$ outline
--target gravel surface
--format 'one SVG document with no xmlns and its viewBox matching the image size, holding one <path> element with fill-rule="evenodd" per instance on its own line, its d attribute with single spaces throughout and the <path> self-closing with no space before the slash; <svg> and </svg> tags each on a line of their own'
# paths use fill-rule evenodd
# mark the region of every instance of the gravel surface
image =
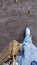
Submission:
<svg viewBox="0 0 37 65">
<path fill-rule="evenodd" d="M 33 42 L 35 45 L 36 47 L 37 45 L 37 0 L 19 0 L 17 4 L 13 1 L 15 0 L 0 0 L 0 52 L 4 47 L 5 46 L 12 40 L 15 39 L 20 42 L 22 42 L 23 38 L 23 32 L 26 27 L 29 27 L 31 29 L 31 33 L 33 37 Z M 32 11 L 31 12 L 31 15 L 28 14 L 28 10 Z"/>
</svg>

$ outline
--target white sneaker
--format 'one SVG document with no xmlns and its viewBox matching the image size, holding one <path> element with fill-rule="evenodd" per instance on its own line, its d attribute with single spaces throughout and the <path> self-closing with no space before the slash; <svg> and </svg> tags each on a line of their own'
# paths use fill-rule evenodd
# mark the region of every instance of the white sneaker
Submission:
<svg viewBox="0 0 37 65">
<path fill-rule="evenodd" d="M 26 36 L 29 35 L 30 35 L 30 29 L 28 28 L 26 28 Z"/>
</svg>

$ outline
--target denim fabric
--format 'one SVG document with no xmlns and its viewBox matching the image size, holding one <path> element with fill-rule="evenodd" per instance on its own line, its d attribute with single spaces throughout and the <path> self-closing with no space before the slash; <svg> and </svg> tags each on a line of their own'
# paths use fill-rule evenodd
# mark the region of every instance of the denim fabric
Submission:
<svg viewBox="0 0 37 65">
<path fill-rule="evenodd" d="M 32 61 L 30 65 L 37 65 L 37 62 L 36 61 Z"/>
<path fill-rule="evenodd" d="M 24 40 L 22 44 L 19 49 L 20 49 L 21 53 L 23 49 L 24 50 L 24 54 L 19 55 L 18 58 L 19 59 L 15 58 L 18 60 L 15 61 L 19 61 L 18 64 L 19 65 L 30 65 L 32 61 L 35 61 L 33 60 L 37 61 L 37 49 L 35 45 L 34 45 L 30 36 L 28 35 L 27 35 Z M 22 59 L 23 59 L 23 60 L 22 61 Z"/>
</svg>

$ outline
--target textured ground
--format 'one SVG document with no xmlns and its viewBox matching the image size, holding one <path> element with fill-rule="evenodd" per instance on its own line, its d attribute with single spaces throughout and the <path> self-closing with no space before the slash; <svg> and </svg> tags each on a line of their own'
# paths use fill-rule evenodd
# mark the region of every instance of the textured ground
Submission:
<svg viewBox="0 0 37 65">
<path fill-rule="evenodd" d="M 14 0 L 0 0 L 0 50 L 4 48 L 4 46 L 8 44 L 11 40 L 15 39 L 19 41 L 20 42 L 22 42 L 23 38 L 23 32 L 25 28 L 25 27 L 29 27 L 31 30 L 32 35 L 33 37 L 33 41 L 36 46 L 37 46 L 37 0 L 19 0 L 17 5 L 15 2 L 14 4 Z M 32 15 L 30 16 L 29 17 L 28 12 L 29 8 L 32 12 Z"/>
</svg>

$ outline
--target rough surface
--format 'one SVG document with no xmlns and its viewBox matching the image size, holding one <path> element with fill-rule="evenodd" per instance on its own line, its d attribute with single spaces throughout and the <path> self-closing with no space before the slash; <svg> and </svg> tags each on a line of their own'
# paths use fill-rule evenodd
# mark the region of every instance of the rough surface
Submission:
<svg viewBox="0 0 37 65">
<path fill-rule="evenodd" d="M 20 42 L 22 42 L 23 38 L 23 32 L 26 27 L 28 27 L 32 30 L 31 31 L 33 37 L 33 41 L 36 46 L 37 46 L 37 0 L 19 0 L 17 4 L 13 2 L 15 1 L 13 0 L 0 0 L 0 50 L 4 48 L 4 46 L 6 46 L 11 40 L 15 39 L 19 41 Z M 28 10 L 31 10 L 32 14 L 30 15 L 28 14 Z"/>
</svg>

